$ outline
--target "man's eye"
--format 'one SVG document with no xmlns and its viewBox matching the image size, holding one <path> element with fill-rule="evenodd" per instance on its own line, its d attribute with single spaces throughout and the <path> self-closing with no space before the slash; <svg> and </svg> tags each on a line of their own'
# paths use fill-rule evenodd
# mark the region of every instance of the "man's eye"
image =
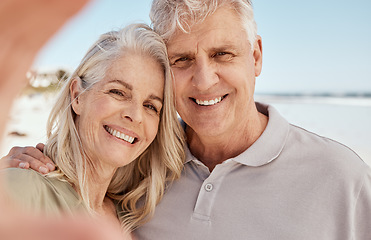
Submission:
<svg viewBox="0 0 371 240">
<path fill-rule="evenodd" d="M 230 56 L 231 54 L 227 52 L 218 52 L 214 54 L 213 57 L 219 57 Z"/>
<path fill-rule="evenodd" d="M 234 55 L 228 52 L 218 52 L 214 54 L 213 53 L 212 57 L 218 60 L 223 61 L 227 61 L 231 60 L 234 56 Z"/>
<path fill-rule="evenodd" d="M 183 61 L 187 61 L 188 59 L 188 57 L 183 57 L 178 59 L 174 62 L 177 62 L 180 61 L 178 62 Z"/>
<path fill-rule="evenodd" d="M 216 56 L 222 56 L 228 54 L 225 52 L 219 52 L 214 55 Z"/>
<path fill-rule="evenodd" d="M 192 59 L 188 57 L 180 57 L 182 58 L 177 58 L 176 60 L 171 63 L 172 68 L 173 67 L 180 68 L 186 68 L 192 65 Z"/>
<path fill-rule="evenodd" d="M 187 57 L 183 57 L 176 59 L 171 65 L 175 66 L 180 65 L 178 66 L 182 65 L 182 66 L 188 62 L 189 62 L 190 59 Z"/>
</svg>

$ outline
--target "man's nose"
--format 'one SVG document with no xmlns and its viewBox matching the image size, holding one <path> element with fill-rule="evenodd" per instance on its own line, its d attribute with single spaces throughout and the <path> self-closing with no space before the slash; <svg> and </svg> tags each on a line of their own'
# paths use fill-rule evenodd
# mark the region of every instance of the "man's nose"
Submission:
<svg viewBox="0 0 371 240">
<path fill-rule="evenodd" d="M 210 89 L 213 86 L 219 82 L 219 77 L 216 70 L 216 66 L 208 59 L 206 58 L 202 58 L 204 59 L 197 59 L 195 63 L 195 69 L 192 78 L 192 85 L 198 89 L 198 90 L 203 91 Z"/>
</svg>

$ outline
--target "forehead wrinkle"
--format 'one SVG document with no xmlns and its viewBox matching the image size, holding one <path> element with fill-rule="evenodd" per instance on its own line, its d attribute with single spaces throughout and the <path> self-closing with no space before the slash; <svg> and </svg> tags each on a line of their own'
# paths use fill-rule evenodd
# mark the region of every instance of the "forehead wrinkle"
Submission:
<svg viewBox="0 0 371 240">
<path fill-rule="evenodd" d="M 189 33 L 185 33 L 180 30 L 178 30 L 173 39 L 167 43 L 169 58 L 170 60 L 185 56 L 192 57 L 198 54 L 201 50 L 207 52 L 212 51 L 218 49 L 235 49 L 237 48 L 236 44 L 242 44 L 240 39 L 242 34 L 244 33 L 243 27 L 240 32 L 237 33 L 228 31 L 225 26 L 214 26 L 210 28 L 202 25 L 194 25 L 193 30 Z M 193 48 L 189 48 L 187 43 L 192 44 L 191 47 Z M 226 35 L 226 32 L 231 33 Z M 210 38 L 209 34 L 213 35 Z"/>
<path fill-rule="evenodd" d="M 226 35 L 225 33 L 227 32 L 224 27 L 214 27 L 216 28 L 209 29 L 201 35 L 200 33 L 197 37 L 197 47 L 198 49 L 198 45 L 204 46 L 201 48 L 205 51 L 211 51 L 219 49 L 224 49 L 231 48 L 235 49 L 237 46 L 235 45 L 240 43 L 240 33 L 235 33 L 231 32 L 230 34 Z M 208 35 L 211 34 L 211 37 Z"/>
</svg>

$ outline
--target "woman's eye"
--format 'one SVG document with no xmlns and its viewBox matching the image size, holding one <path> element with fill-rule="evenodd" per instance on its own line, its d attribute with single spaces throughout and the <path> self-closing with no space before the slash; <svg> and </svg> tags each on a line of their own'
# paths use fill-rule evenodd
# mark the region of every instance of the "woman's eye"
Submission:
<svg viewBox="0 0 371 240">
<path fill-rule="evenodd" d="M 150 104 L 148 104 L 144 106 L 151 110 L 155 112 L 156 113 L 158 113 L 158 111 L 156 107 Z"/>
<path fill-rule="evenodd" d="M 119 96 L 124 96 L 124 93 L 121 91 L 117 89 L 112 89 L 108 92 Z"/>
</svg>

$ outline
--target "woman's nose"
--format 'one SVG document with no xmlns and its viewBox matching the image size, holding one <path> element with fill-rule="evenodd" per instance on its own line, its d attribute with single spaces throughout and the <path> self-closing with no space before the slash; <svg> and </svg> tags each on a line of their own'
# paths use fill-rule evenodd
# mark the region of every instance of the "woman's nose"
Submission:
<svg viewBox="0 0 371 240">
<path fill-rule="evenodd" d="M 123 109 L 121 113 L 121 117 L 135 123 L 141 124 L 143 120 L 143 110 L 142 106 L 137 105 L 139 104 L 130 103 L 129 106 L 127 106 Z"/>
</svg>

